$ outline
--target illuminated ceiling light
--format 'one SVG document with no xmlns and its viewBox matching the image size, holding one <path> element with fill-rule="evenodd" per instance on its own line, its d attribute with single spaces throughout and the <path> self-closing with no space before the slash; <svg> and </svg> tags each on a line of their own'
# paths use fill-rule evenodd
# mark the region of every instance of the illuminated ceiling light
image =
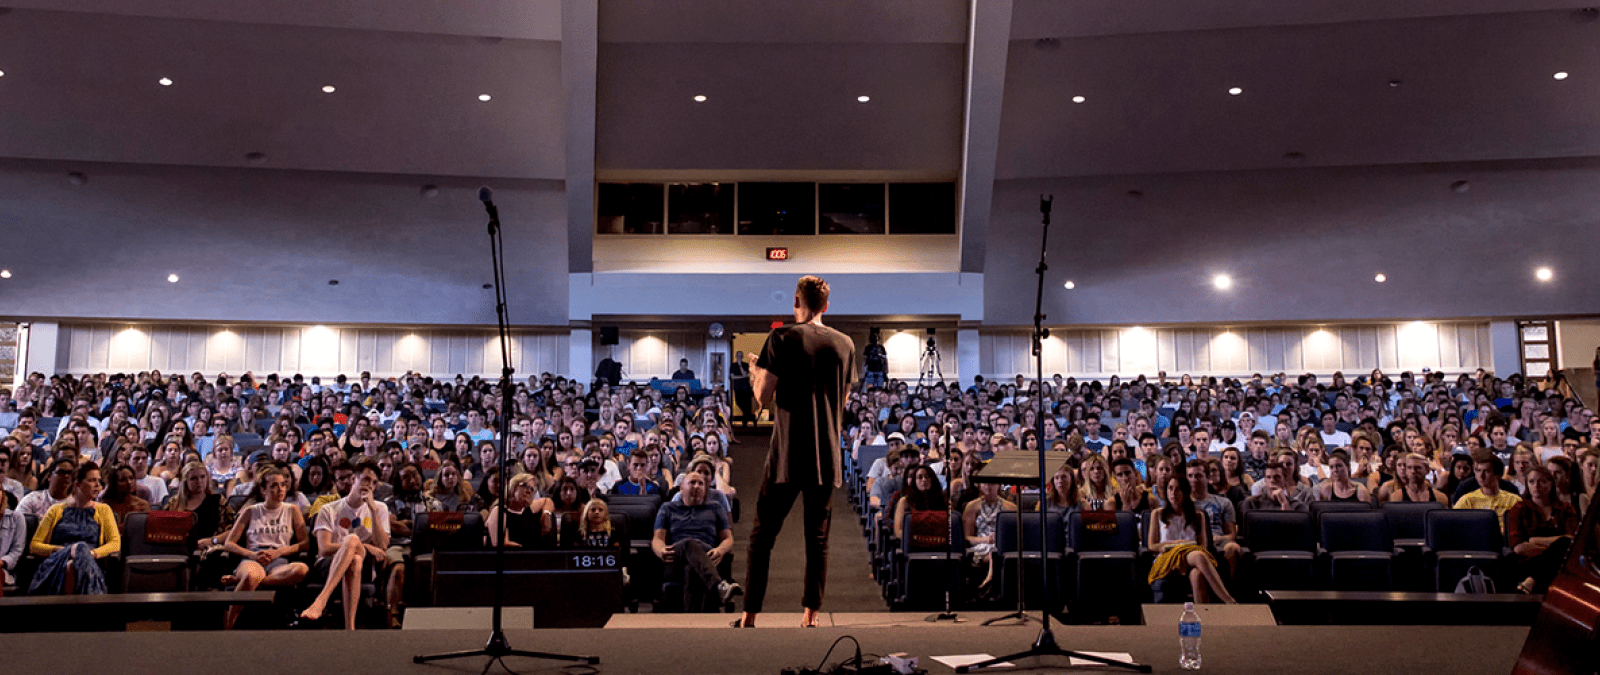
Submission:
<svg viewBox="0 0 1600 675">
<path fill-rule="evenodd" d="M 328 93 L 330 94 L 335 92 L 337 88 L 332 85 L 324 85 L 321 89 L 324 93 Z"/>
<path fill-rule="evenodd" d="M 172 273 L 167 276 L 167 280 L 170 283 L 176 283 L 179 281 L 179 277 L 176 273 Z"/>
<path fill-rule="evenodd" d="M 1239 87 L 1233 87 L 1227 90 L 1229 95 L 1236 96 L 1243 94 L 1243 89 Z"/>
<path fill-rule="evenodd" d="M 1553 74 L 1553 78 L 1557 80 L 1564 80 L 1568 78 L 1570 74 L 1565 71 L 1559 71 Z"/>
<path fill-rule="evenodd" d="M 172 79 L 165 77 L 163 77 L 158 80 L 159 84 L 163 86 L 170 86 L 174 83 Z"/>
<path fill-rule="evenodd" d="M 1552 280 L 1553 276 L 1553 272 L 1551 268 L 1547 267 L 1541 267 L 1536 270 L 1535 275 L 1538 280 L 1542 282 L 1548 282 Z"/>
<path fill-rule="evenodd" d="M 1233 282 L 1230 276 L 1223 274 L 1214 275 L 1212 282 L 1215 287 L 1220 290 L 1226 290 L 1232 287 Z"/>
<path fill-rule="evenodd" d="M 491 100 L 492 96 L 488 94 L 480 94 L 477 99 L 482 102 L 487 102 Z"/>
<path fill-rule="evenodd" d="M 0 278 L 7 279 L 11 278 L 12 274 L 9 270 L 0 270 Z"/>
<path fill-rule="evenodd" d="M 1380 283 L 1384 283 L 1387 279 L 1386 275 L 1382 273 L 1377 273 L 1374 278 L 1375 282 Z"/>
<path fill-rule="evenodd" d="M 1069 280 L 1064 283 L 1064 289 L 1071 290 L 1075 288 L 1075 282 Z"/>
<path fill-rule="evenodd" d="M 5 74 L 6 73 L 2 70 L 0 70 L 0 77 L 3 77 Z"/>
<path fill-rule="evenodd" d="M 1084 103 L 1087 99 L 1081 95 L 1077 95 L 1072 97 L 1072 102 L 1078 104 Z"/>
<path fill-rule="evenodd" d="M 860 103 L 867 103 L 871 100 L 869 96 L 865 95 L 860 95 L 862 96 L 858 96 L 856 100 Z"/>
<path fill-rule="evenodd" d="M 696 95 L 692 98 L 696 102 L 700 102 L 702 103 L 707 101 L 707 97 L 704 95 Z"/>
</svg>

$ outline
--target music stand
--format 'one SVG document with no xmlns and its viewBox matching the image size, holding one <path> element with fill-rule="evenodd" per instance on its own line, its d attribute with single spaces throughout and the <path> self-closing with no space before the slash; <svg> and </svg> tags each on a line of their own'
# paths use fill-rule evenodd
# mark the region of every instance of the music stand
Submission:
<svg viewBox="0 0 1600 675">
<path fill-rule="evenodd" d="M 1018 450 L 996 452 L 994 456 L 971 476 L 972 483 L 990 483 L 1016 485 L 1020 486 L 1039 483 L 1039 472 L 1035 464 L 1037 459 L 1033 453 Z M 1025 613 L 1025 602 L 1023 564 L 1023 539 L 1021 493 L 1019 489 L 1016 525 L 1016 539 L 1018 551 L 1017 611 L 981 622 L 985 626 L 1006 620 L 1017 620 L 1025 623 L 1033 618 Z"/>
<path fill-rule="evenodd" d="M 1042 345 L 1049 332 L 1043 323 L 1046 316 L 1042 311 L 1047 245 L 1052 199 L 1041 196 L 1042 232 L 1040 257 L 1036 272 L 1038 281 L 1032 340 L 1032 352 L 1037 368 L 1035 402 L 1038 444 L 1037 452 L 1022 451 L 999 453 L 991 463 L 1001 459 L 993 475 L 1031 475 L 1039 489 L 1042 521 L 1051 505 L 1045 498 L 1046 464 L 1046 447 L 1043 434 L 1045 414 Z M 976 668 L 987 668 L 1025 657 L 1053 655 L 1077 658 L 1104 665 L 1149 673 L 1154 669 L 1150 665 L 1127 662 L 1061 649 L 1057 644 L 1050 628 L 1049 606 L 1051 591 L 1048 557 L 1049 533 L 1041 521 L 1039 547 L 1045 592 L 1045 609 L 1041 611 L 1043 627 L 1031 649 L 956 668 L 956 673 L 967 673 Z M 1022 593 L 1021 496 L 1019 492 L 1018 531 L 1019 609 L 1015 616 L 1026 621 Z M 1030 460 L 1036 463 L 1031 471 L 1021 467 Z"/>
</svg>

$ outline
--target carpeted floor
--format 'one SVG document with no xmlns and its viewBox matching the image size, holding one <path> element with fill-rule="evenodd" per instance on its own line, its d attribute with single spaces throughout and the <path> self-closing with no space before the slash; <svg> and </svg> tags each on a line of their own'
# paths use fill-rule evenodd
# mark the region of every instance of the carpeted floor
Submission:
<svg viewBox="0 0 1600 675">
<path fill-rule="evenodd" d="M 869 576 L 868 555 L 866 541 L 843 490 L 834 492 L 832 529 L 830 536 L 828 573 L 823 605 L 824 612 L 871 612 L 888 611 L 878 586 Z M 730 455 L 733 461 L 731 477 L 741 499 L 741 520 L 735 526 L 736 576 L 742 584 L 750 531 L 770 437 L 770 427 L 763 427 L 759 431 L 737 432 L 739 442 L 732 445 Z M 799 612 L 803 587 L 804 548 L 801 538 L 802 521 L 799 501 L 782 528 L 774 553 L 765 608 L 773 612 Z"/>
</svg>

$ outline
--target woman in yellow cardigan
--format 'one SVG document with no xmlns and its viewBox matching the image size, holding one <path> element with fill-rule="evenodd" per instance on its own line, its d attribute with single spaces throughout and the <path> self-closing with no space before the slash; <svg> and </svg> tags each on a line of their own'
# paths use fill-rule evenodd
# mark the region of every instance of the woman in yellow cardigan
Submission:
<svg viewBox="0 0 1600 675">
<path fill-rule="evenodd" d="M 73 493 L 67 500 L 50 508 L 41 520 L 30 545 L 30 553 L 46 557 L 34 575 L 30 588 L 30 594 L 105 594 L 107 590 L 104 574 L 96 560 L 118 553 L 121 547 L 120 534 L 113 512 L 109 505 L 95 501 L 103 486 L 98 465 L 91 461 L 87 461 L 76 468 Z M 70 470 L 59 465 L 57 471 Z"/>
</svg>

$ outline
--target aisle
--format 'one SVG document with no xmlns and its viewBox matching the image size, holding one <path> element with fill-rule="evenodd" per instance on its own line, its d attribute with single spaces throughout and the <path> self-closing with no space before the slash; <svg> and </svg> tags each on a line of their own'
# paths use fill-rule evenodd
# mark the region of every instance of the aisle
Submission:
<svg viewBox="0 0 1600 675">
<path fill-rule="evenodd" d="M 833 501 L 833 524 L 830 536 L 827 580 L 822 609 L 828 612 L 879 612 L 888 611 L 878 585 L 868 577 L 868 551 L 857 520 L 842 489 L 835 491 Z M 741 500 L 741 520 L 735 526 L 736 577 L 739 582 L 744 582 L 750 528 L 754 519 L 755 505 L 771 431 L 763 430 L 738 433 L 740 443 L 732 444 L 730 456 L 733 461 L 731 478 Z M 803 583 L 804 547 L 801 538 L 802 521 L 800 503 L 798 499 L 779 535 L 774 552 L 765 607 L 767 612 L 799 612 Z"/>
</svg>

